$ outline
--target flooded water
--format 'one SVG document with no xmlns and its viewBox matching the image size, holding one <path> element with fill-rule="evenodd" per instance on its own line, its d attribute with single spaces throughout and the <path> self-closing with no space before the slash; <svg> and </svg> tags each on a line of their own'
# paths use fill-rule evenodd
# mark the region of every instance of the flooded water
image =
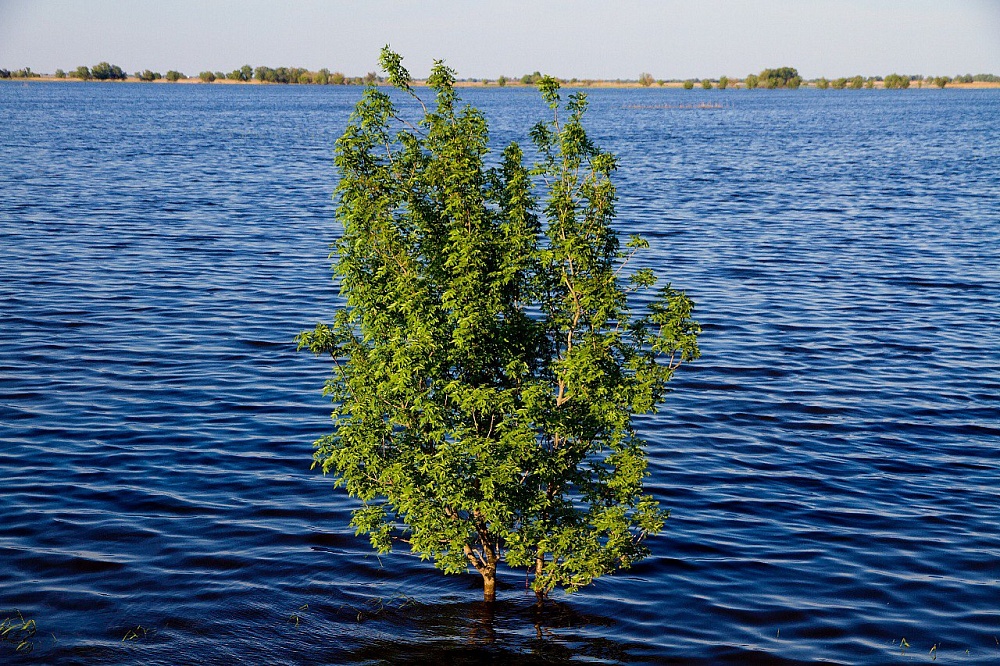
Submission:
<svg viewBox="0 0 1000 666">
<path fill-rule="evenodd" d="M 354 503 L 329 478 L 309 470 L 313 440 L 329 430 L 329 406 L 321 395 L 327 363 L 295 351 L 294 334 L 329 319 L 338 304 L 326 255 L 339 230 L 333 219 L 333 148 L 361 88 L 0 83 L 0 459 L 0 621 L 18 611 L 38 625 L 29 656 L 0 641 L 0 661 L 61 664 L 538 663 L 804 663 L 987 662 L 1000 657 L 1000 91 L 767 91 L 593 90 L 587 125 L 599 144 L 621 156 L 619 229 L 651 240 L 648 266 L 696 299 L 703 358 L 679 372 L 661 413 L 639 421 L 651 458 L 650 490 L 672 514 L 646 561 L 536 612 L 522 572 L 504 571 L 495 610 L 482 607 L 479 574 L 447 577 L 406 551 L 378 557 L 347 525 Z M 533 90 L 462 90 L 488 116 L 497 146 L 525 135 L 545 109 Z"/>
</svg>

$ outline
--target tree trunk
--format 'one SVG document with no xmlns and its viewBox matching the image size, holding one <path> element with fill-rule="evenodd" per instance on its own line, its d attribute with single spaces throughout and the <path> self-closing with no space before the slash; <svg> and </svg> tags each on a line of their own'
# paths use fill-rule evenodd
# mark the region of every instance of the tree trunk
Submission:
<svg viewBox="0 0 1000 666">
<path fill-rule="evenodd" d="M 536 559 L 535 575 L 536 587 L 535 592 L 537 605 L 541 606 L 547 594 L 538 586 L 538 584 L 543 574 L 544 566 L 544 553 L 540 552 Z"/>
<path fill-rule="evenodd" d="M 484 580 L 484 602 L 491 604 L 496 600 L 496 566 L 494 563 L 491 567 L 481 572 Z"/>
</svg>

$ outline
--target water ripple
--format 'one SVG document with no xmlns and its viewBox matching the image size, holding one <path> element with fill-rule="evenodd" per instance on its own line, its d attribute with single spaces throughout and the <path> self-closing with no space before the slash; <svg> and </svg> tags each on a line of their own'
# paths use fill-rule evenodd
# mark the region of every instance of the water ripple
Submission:
<svg viewBox="0 0 1000 666">
<path fill-rule="evenodd" d="M 0 540 L 0 611 L 17 608 L 40 626 L 35 652 L 45 662 L 79 664 L 208 662 L 317 663 L 561 663 L 571 659 L 609 663 L 894 663 L 935 653 L 943 662 L 1000 660 L 996 589 L 1000 580 L 996 451 L 1000 441 L 1000 135 L 994 91 L 842 91 L 592 91 L 589 123 L 598 142 L 620 155 L 620 229 L 647 235 L 653 247 L 642 263 L 693 295 L 703 327 L 703 360 L 678 374 L 662 413 L 637 420 L 651 452 L 649 488 L 672 514 L 665 532 L 651 541 L 652 557 L 538 614 L 520 572 L 503 571 L 498 608 L 485 616 L 476 576 L 444 577 L 405 551 L 377 558 L 347 524 L 352 503 L 310 468 L 310 442 L 327 430 L 329 406 L 320 394 L 326 363 L 294 352 L 294 334 L 328 319 L 337 302 L 327 254 L 334 238 L 332 149 L 359 90 L 247 86 L 1 85 L 0 243 L 5 257 L 0 280 L 0 492 L 5 500 Z M 539 117 L 544 106 L 530 90 L 471 90 L 464 93 L 490 117 L 494 144 L 525 139 L 526 117 Z M 670 107 L 724 98 L 725 109 L 703 111 Z"/>
</svg>

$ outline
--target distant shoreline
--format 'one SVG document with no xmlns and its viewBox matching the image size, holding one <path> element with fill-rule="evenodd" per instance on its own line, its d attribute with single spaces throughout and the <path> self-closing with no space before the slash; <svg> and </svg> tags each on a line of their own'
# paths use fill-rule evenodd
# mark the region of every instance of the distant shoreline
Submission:
<svg viewBox="0 0 1000 666">
<path fill-rule="evenodd" d="M 3 79 L 12 83 L 36 82 L 81 84 L 98 82 L 115 83 L 142 83 L 158 85 L 170 85 L 174 84 L 211 86 L 220 85 L 285 86 L 322 86 L 322 84 L 297 84 L 266 82 L 256 80 L 242 81 L 227 79 L 217 79 L 211 82 L 204 81 L 197 77 L 189 77 L 173 81 L 162 79 L 151 81 L 142 81 L 134 76 L 118 81 L 86 81 L 74 78 L 59 78 L 49 75 L 44 75 L 39 77 Z M 644 85 L 636 81 L 570 80 L 561 82 L 563 87 L 573 88 L 620 89 L 683 89 L 684 81 L 670 81 L 648 85 Z M 502 86 L 495 81 L 460 81 L 455 81 L 455 87 L 466 88 L 535 88 L 534 84 L 526 84 L 516 80 L 509 80 Z M 970 83 L 959 83 L 949 82 L 945 89 L 958 90 L 1000 89 L 1000 82 L 988 82 L 979 81 Z M 920 85 L 916 82 L 912 82 L 907 90 L 919 90 L 923 89 L 936 90 L 940 88 L 928 82 L 921 82 L 927 85 Z M 731 81 L 726 89 L 746 90 L 742 81 Z M 336 87 L 364 87 L 365 84 L 327 84 Z M 427 80 L 413 80 L 412 85 L 416 87 L 427 87 Z M 818 89 L 814 82 L 803 82 L 800 87 Z M 877 89 L 884 89 L 883 81 L 875 81 L 873 87 Z M 380 87 L 390 87 L 387 82 L 378 82 Z M 695 85 L 694 90 L 703 90 L 700 85 Z M 711 90 L 719 90 L 714 82 Z"/>
</svg>

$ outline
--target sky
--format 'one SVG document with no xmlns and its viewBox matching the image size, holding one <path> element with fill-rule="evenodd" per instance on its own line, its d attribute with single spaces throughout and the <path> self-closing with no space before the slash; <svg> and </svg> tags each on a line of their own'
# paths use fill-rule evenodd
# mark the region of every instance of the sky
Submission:
<svg viewBox="0 0 1000 666">
<path fill-rule="evenodd" d="M 564 78 L 636 79 L 644 71 L 659 79 L 739 77 L 770 67 L 792 66 L 805 78 L 898 73 L 932 75 L 1000 73 L 1000 0 L 324 0 L 155 0 L 0 0 L 0 68 L 15 69 L 27 66 L 42 74 L 107 61 L 131 73 L 146 68 L 163 73 L 171 69 L 194 75 L 203 70 L 230 71 L 244 64 L 330 69 L 354 76 L 377 70 L 378 50 L 387 43 L 404 56 L 406 66 L 415 77 L 427 76 L 434 59 L 442 59 L 464 78 L 516 77 L 536 71 Z"/>
</svg>

